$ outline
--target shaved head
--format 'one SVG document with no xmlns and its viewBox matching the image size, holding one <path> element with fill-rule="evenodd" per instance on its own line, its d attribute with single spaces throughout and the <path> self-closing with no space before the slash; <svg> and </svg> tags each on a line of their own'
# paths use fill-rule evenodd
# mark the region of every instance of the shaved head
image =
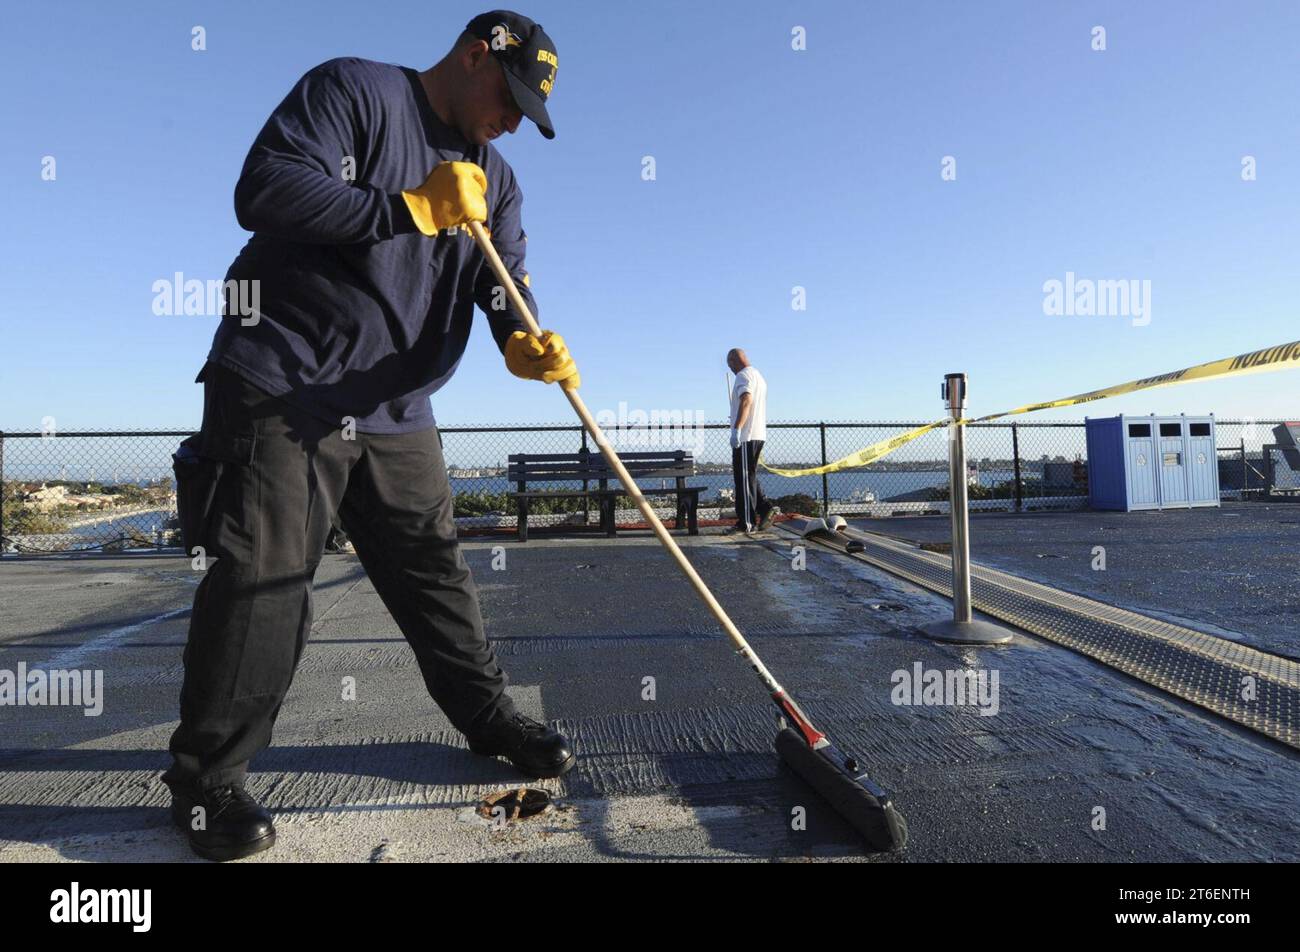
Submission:
<svg viewBox="0 0 1300 952">
<path fill-rule="evenodd" d="M 729 350 L 726 356 L 726 363 L 733 373 L 738 373 L 750 364 L 743 348 L 734 348 Z"/>
</svg>

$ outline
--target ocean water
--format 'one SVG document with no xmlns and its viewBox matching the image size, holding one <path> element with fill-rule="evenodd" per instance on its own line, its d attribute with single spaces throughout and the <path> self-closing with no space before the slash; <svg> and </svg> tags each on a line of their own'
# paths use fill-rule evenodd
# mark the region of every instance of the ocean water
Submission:
<svg viewBox="0 0 1300 952">
<path fill-rule="evenodd" d="M 944 471 L 875 472 L 831 473 L 826 477 L 831 500 L 849 500 L 855 492 L 868 490 L 874 493 L 877 501 L 884 501 L 894 496 L 929 487 L 946 486 L 949 474 Z M 765 494 L 774 497 L 802 493 L 819 500 L 822 494 L 822 476 L 782 477 L 765 472 L 760 474 L 759 480 Z M 451 482 L 455 493 L 498 493 L 515 489 L 504 476 L 492 477 L 452 478 Z M 725 473 L 704 473 L 688 478 L 687 485 L 707 487 L 702 500 L 714 499 L 721 488 L 734 489 L 733 476 Z M 1014 478 L 1012 471 L 992 470 L 978 473 L 979 485 L 991 487 Z M 643 488 L 671 487 L 672 480 L 647 480 Z M 1026 465 L 1022 470 L 1022 479 L 1037 478 L 1039 469 Z"/>
</svg>

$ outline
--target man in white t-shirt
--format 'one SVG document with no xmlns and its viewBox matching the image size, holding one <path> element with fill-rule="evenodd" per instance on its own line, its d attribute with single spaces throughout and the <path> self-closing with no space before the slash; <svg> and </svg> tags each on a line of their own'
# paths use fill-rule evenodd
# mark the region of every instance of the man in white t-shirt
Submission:
<svg viewBox="0 0 1300 952">
<path fill-rule="evenodd" d="M 750 364 L 743 349 L 735 348 L 728 352 L 726 359 L 728 367 L 736 374 L 730 400 L 731 443 L 733 454 L 733 471 L 735 483 L 737 523 L 729 532 L 749 532 L 770 527 L 780 510 L 767 500 L 758 481 L 758 462 L 765 439 L 767 385 L 761 373 Z"/>
</svg>

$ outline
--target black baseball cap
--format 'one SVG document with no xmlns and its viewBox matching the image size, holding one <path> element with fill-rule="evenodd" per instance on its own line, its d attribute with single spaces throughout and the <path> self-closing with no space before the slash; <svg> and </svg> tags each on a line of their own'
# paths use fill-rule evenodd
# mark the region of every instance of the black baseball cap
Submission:
<svg viewBox="0 0 1300 952">
<path fill-rule="evenodd" d="M 555 45 L 542 27 L 526 17 L 510 11 L 496 10 L 476 16 L 465 26 L 468 32 L 485 41 L 502 66 L 515 101 L 522 113 L 534 122 L 545 137 L 551 140 L 556 135 L 545 102 L 553 87 L 558 65 Z"/>
</svg>

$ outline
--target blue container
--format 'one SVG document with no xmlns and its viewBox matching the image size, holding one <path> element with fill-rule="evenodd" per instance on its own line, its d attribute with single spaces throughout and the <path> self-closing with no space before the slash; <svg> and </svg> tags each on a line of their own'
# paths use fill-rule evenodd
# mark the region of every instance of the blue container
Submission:
<svg viewBox="0 0 1300 952">
<path fill-rule="evenodd" d="M 1150 415 L 1086 419 L 1086 430 L 1090 504 L 1093 509 L 1130 511 L 1148 509 L 1183 508 L 1220 505 L 1214 416 L 1199 417 Z"/>
</svg>

